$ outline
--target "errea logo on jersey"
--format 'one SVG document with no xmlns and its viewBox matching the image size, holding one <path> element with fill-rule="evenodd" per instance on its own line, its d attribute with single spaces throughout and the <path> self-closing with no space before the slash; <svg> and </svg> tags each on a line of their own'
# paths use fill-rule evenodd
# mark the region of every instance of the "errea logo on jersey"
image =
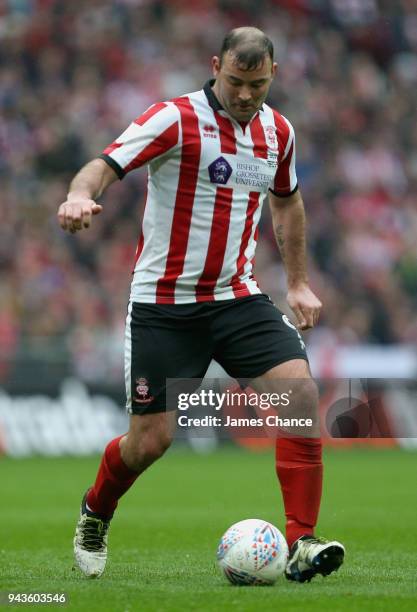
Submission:
<svg viewBox="0 0 417 612">
<path fill-rule="evenodd" d="M 209 174 L 211 183 L 225 185 L 228 181 L 232 173 L 232 168 L 224 157 L 219 157 L 211 163 L 208 167 Z"/>
<path fill-rule="evenodd" d="M 217 138 L 217 128 L 214 126 L 210 124 L 205 124 L 203 128 L 203 133 L 204 137 L 209 138 Z"/>
</svg>

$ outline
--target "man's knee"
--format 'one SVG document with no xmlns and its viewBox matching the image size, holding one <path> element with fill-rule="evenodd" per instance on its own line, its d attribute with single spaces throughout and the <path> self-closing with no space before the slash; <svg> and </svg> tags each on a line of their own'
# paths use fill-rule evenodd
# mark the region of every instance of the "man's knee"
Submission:
<svg viewBox="0 0 417 612">
<path fill-rule="evenodd" d="M 299 359 L 295 359 L 276 366 L 260 377 L 253 381 L 253 386 L 257 392 L 277 393 L 281 394 L 288 393 L 291 399 L 286 411 L 282 405 L 280 407 L 281 412 L 291 412 L 294 408 L 313 413 L 317 410 L 319 394 L 317 385 L 311 376 L 308 364 L 305 360 Z"/>
<path fill-rule="evenodd" d="M 155 414 L 153 415 L 136 416 L 132 417 L 129 431 L 122 444 L 122 457 L 126 464 L 132 469 L 136 471 L 141 472 L 162 456 L 172 443 L 172 431 L 168 421 L 165 417 L 166 415 Z"/>
<path fill-rule="evenodd" d="M 310 407 L 311 410 L 316 410 L 318 406 L 319 393 L 317 383 L 310 377 L 308 378 L 291 380 L 291 392 L 292 400 L 296 402 L 300 406 Z"/>
<path fill-rule="evenodd" d="M 135 471 L 140 472 L 147 468 L 164 454 L 171 444 L 172 440 L 170 436 L 162 434 L 155 433 L 144 436 L 143 439 L 137 440 L 136 439 L 130 440 L 128 434 L 128 440 L 124 450 L 123 457 L 128 466 Z"/>
</svg>

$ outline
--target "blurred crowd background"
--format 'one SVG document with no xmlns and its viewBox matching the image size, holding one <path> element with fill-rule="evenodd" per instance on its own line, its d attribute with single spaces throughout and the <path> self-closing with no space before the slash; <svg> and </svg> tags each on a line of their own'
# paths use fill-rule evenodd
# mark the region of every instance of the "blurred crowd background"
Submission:
<svg viewBox="0 0 417 612">
<path fill-rule="evenodd" d="M 210 62 L 229 28 L 251 24 L 264 29 L 274 43 L 279 72 L 268 101 L 290 119 L 296 129 L 298 175 L 307 208 L 311 284 L 325 304 L 319 326 L 307 336 L 311 346 L 414 344 L 417 340 L 417 0 L 82 0 L 75 2 L 52 0 L 0 0 L 0 382 L 7 379 L 13 359 L 27 373 L 35 362 L 61 363 L 88 382 L 121 380 L 124 321 L 133 259 L 143 209 L 146 170 L 136 171 L 111 188 L 102 199 L 104 210 L 89 229 L 74 236 L 62 232 L 56 220 L 56 208 L 64 201 L 71 178 L 84 163 L 95 157 L 152 103 L 201 88 L 211 75 Z M 285 309 L 285 276 L 274 241 L 268 213 L 265 209 L 256 264 L 257 278 L 263 290 Z"/>
</svg>

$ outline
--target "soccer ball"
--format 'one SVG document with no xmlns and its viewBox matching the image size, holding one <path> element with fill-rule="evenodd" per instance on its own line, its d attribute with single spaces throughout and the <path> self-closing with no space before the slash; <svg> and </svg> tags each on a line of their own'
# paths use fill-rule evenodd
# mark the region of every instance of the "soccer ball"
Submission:
<svg viewBox="0 0 417 612">
<path fill-rule="evenodd" d="M 283 535 L 275 526 L 268 522 L 260 519 L 247 519 L 232 525 L 225 533 L 221 539 L 217 551 L 217 560 L 226 577 L 232 584 L 243 585 L 272 585 L 285 570 L 289 552 L 287 544 Z"/>
</svg>

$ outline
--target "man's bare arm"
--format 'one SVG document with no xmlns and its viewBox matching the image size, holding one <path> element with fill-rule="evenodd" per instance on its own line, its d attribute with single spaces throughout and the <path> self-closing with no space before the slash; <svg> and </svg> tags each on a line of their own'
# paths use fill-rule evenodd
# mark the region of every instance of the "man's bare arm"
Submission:
<svg viewBox="0 0 417 612">
<path fill-rule="evenodd" d="M 269 199 L 274 232 L 286 271 L 288 288 L 287 301 L 297 318 L 299 329 L 307 329 L 313 327 L 317 322 L 322 304 L 309 288 L 306 261 L 305 216 L 304 205 L 299 189 L 295 194 L 288 197 L 278 197 L 270 192 Z"/>
<path fill-rule="evenodd" d="M 90 226 L 92 215 L 99 214 L 102 210 L 102 206 L 96 203 L 96 199 L 104 192 L 106 188 L 118 178 L 116 173 L 103 159 L 94 159 L 83 167 L 77 174 L 71 182 L 67 199 L 64 203 L 60 205 L 58 212 L 59 223 L 64 230 L 68 230 L 72 233 Z"/>
</svg>

